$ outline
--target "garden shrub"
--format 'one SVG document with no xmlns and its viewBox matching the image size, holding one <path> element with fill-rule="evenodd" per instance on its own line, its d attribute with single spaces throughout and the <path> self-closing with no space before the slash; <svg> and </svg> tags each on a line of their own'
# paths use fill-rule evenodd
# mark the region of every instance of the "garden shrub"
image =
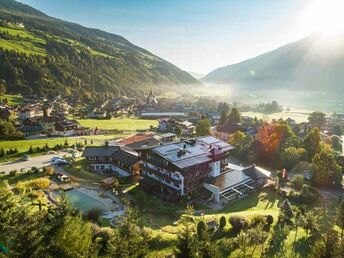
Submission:
<svg viewBox="0 0 344 258">
<path fill-rule="evenodd" d="M 262 215 L 256 215 L 251 219 L 250 223 L 250 227 L 255 227 L 259 225 L 264 225 L 266 221 L 266 217 Z"/>
<path fill-rule="evenodd" d="M 223 229 L 226 225 L 226 220 L 225 216 L 221 216 L 219 224 L 220 229 Z"/>
<path fill-rule="evenodd" d="M 249 224 L 249 222 L 247 218 L 240 216 L 231 216 L 229 219 L 229 223 L 231 224 L 233 232 L 236 234 L 240 232 L 243 229 L 247 228 Z"/>
</svg>

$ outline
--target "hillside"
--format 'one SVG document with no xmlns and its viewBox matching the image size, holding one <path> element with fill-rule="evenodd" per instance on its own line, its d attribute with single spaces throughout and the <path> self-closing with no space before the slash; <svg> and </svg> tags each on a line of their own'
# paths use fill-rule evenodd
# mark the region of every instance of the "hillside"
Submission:
<svg viewBox="0 0 344 258">
<path fill-rule="evenodd" d="M 290 44 L 281 47 L 272 51 L 242 62 L 217 69 L 205 76 L 202 80 L 206 82 L 227 84 L 231 84 L 238 88 L 259 89 L 298 89 L 320 91 L 342 92 L 344 85 L 342 82 L 344 81 L 344 38 L 340 36 L 329 38 L 319 35 L 311 35 L 311 36 Z"/>
<path fill-rule="evenodd" d="M 122 37 L 99 30 L 86 28 L 82 26 L 50 17 L 41 12 L 21 3 L 10 0 L 0 0 L 0 79 L 5 79 L 7 86 L 7 92 L 27 94 L 52 95 L 62 94 L 68 96 L 77 96 L 89 101 L 95 98 L 102 99 L 108 96 L 138 96 L 144 94 L 149 88 L 178 90 L 178 85 L 193 84 L 200 83 L 187 73 L 181 70 L 172 64 L 160 58 L 145 50 L 134 45 Z"/>
</svg>

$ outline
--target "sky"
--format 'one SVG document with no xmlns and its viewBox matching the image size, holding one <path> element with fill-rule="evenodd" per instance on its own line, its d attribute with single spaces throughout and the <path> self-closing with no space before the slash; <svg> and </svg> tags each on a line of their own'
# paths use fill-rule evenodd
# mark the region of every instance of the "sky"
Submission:
<svg viewBox="0 0 344 258">
<path fill-rule="evenodd" d="M 19 0 L 51 16 L 77 23 L 87 27 L 96 28 L 120 35 L 137 45 L 144 48 L 176 65 L 183 70 L 206 74 L 217 68 L 242 61 L 309 35 L 312 31 L 302 26 L 300 19 L 304 10 L 311 0 L 136 0 L 37 0 Z"/>
</svg>

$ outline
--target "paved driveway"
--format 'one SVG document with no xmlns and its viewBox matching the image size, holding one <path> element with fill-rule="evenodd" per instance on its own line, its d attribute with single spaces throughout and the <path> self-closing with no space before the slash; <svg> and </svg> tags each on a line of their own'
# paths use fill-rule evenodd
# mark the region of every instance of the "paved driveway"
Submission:
<svg viewBox="0 0 344 258">
<path fill-rule="evenodd" d="M 57 156 L 62 157 L 68 154 L 65 152 L 59 152 L 56 154 L 43 155 L 30 158 L 28 161 L 23 161 L 19 160 L 0 164 L 0 172 L 3 172 L 8 173 L 11 171 L 16 170 L 20 171 L 22 169 L 26 171 L 34 167 L 40 168 L 51 165 L 51 158 Z"/>
</svg>

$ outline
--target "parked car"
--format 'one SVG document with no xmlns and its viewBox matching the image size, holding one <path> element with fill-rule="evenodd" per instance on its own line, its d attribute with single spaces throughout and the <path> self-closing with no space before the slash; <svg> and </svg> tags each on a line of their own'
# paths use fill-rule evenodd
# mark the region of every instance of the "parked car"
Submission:
<svg viewBox="0 0 344 258">
<path fill-rule="evenodd" d="M 71 165 L 72 163 L 68 161 L 64 160 L 58 160 L 54 162 L 54 165 L 60 166 Z"/>
<path fill-rule="evenodd" d="M 57 154 L 57 152 L 55 151 L 49 151 L 48 150 L 47 155 Z"/>
<path fill-rule="evenodd" d="M 26 161 L 27 161 L 31 158 L 28 154 L 24 154 L 21 158 L 21 160 Z"/>
<path fill-rule="evenodd" d="M 57 157 L 52 157 L 51 160 L 53 162 L 59 160 L 65 160 L 63 158 L 59 157 L 55 156 Z"/>
</svg>

